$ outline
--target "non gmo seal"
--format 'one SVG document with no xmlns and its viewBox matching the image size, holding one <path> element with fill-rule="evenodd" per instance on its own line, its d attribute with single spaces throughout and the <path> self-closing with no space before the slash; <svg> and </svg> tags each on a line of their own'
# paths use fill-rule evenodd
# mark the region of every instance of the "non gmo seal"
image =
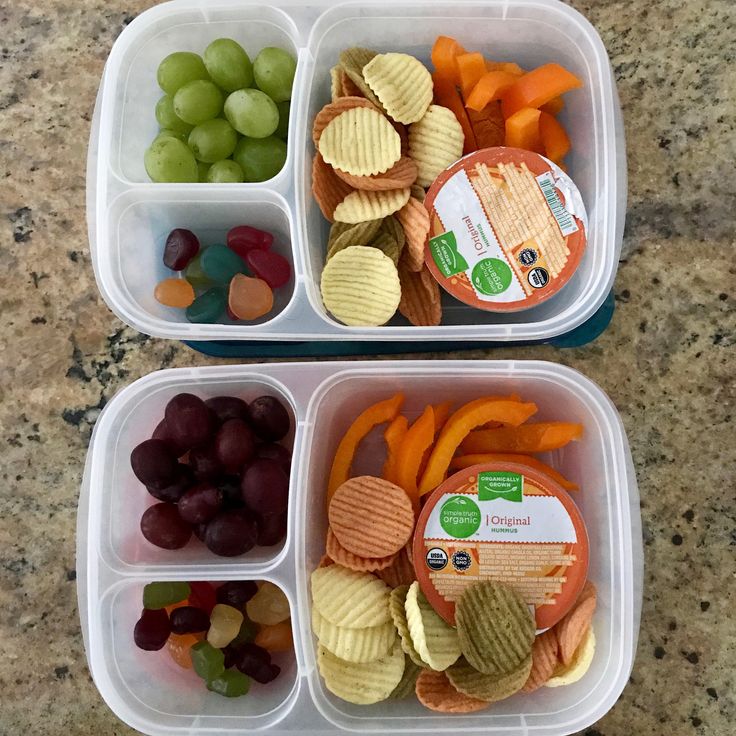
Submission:
<svg viewBox="0 0 736 736">
<path fill-rule="evenodd" d="M 432 570 L 439 571 L 445 568 L 448 562 L 448 557 L 446 552 L 440 548 L 430 548 L 426 554 L 426 565 Z"/>
<path fill-rule="evenodd" d="M 470 553 L 465 550 L 459 550 L 452 554 L 452 566 L 458 571 L 462 572 L 468 570 L 473 562 Z"/>
</svg>

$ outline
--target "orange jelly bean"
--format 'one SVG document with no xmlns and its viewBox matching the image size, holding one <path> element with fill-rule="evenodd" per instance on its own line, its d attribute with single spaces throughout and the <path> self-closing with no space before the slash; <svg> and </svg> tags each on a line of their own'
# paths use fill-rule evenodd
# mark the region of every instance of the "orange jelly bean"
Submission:
<svg viewBox="0 0 736 736">
<path fill-rule="evenodd" d="M 190 649 L 192 646 L 203 639 L 203 634 L 187 634 L 179 635 L 171 633 L 169 637 L 167 644 L 168 651 L 172 659 L 181 667 L 185 669 L 192 669 L 192 664 Z"/>
<path fill-rule="evenodd" d="M 232 279 L 230 283 L 228 298 L 228 306 L 233 315 L 242 320 L 254 320 L 270 312 L 273 307 L 273 292 L 270 286 L 262 279 L 250 277 L 237 273 Z"/>
<path fill-rule="evenodd" d="M 289 620 L 271 625 L 262 625 L 254 640 L 254 643 L 270 652 L 281 652 L 290 651 L 293 647 L 292 628 Z"/>
<path fill-rule="evenodd" d="M 166 306 L 181 308 L 185 308 L 191 305 L 195 298 L 195 293 L 191 284 L 186 279 L 168 278 L 157 284 L 155 288 L 154 295 L 157 301 Z"/>
<path fill-rule="evenodd" d="M 170 615 L 172 611 L 180 607 L 188 606 L 189 604 L 187 599 L 183 600 L 165 607 L 166 612 Z"/>
</svg>

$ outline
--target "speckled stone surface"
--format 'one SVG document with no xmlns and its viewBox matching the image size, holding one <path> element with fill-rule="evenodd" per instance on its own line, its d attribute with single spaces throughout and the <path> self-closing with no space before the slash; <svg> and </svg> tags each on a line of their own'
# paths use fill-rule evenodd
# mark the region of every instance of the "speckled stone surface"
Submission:
<svg viewBox="0 0 736 736">
<path fill-rule="evenodd" d="M 646 564 L 644 604 L 638 654 L 629 684 L 611 712 L 585 732 L 587 736 L 726 735 L 734 732 L 735 657 L 733 600 L 736 538 L 734 410 L 736 268 L 734 262 L 736 207 L 733 168 L 736 151 L 736 5 L 730 0 L 610 0 L 576 0 L 575 4 L 596 25 L 611 56 L 625 117 L 628 148 L 629 206 L 624 255 L 615 286 L 617 308 L 611 328 L 591 346 L 573 350 L 538 347 L 456 353 L 452 357 L 543 358 L 574 366 L 601 384 L 620 410 L 632 447 L 641 492 Z M 102 67 L 113 41 L 127 23 L 151 3 L 144 0 L 50 0 L 44 3 L 19 0 L 0 4 L 0 180 L 0 425 L 1 431 L 0 548 L 0 734 L 91 734 L 107 736 L 133 733 L 108 710 L 95 689 L 87 669 L 77 617 L 74 550 L 76 502 L 90 430 L 102 406 L 120 386 L 160 367 L 202 365 L 213 362 L 176 343 L 147 338 L 121 325 L 98 296 L 89 259 L 85 218 L 85 159 L 91 112 Z"/>
</svg>

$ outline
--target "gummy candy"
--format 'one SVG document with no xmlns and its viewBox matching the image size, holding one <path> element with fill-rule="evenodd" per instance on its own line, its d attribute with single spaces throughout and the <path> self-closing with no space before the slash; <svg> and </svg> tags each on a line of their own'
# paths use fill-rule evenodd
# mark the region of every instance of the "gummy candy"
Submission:
<svg viewBox="0 0 736 736">
<path fill-rule="evenodd" d="M 231 312 L 236 318 L 246 320 L 253 320 L 270 312 L 273 307 L 273 293 L 269 285 L 262 279 L 249 277 L 238 273 L 231 279 L 228 296 L 228 305 Z"/>
<path fill-rule="evenodd" d="M 160 609 L 173 604 L 178 603 L 187 599 L 191 590 L 189 584 L 185 582 L 155 582 L 145 585 L 143 592 L 143 606 L 147 609 Z"/>
<path fill-rule="evenodd" d="M 217 603 L 214 607 L 210 616 L 210 625 L 207 635 L 207 641 L 214 647 L 222 648 L 228 645 L 235 639 L 239 632 L 244 618 L 242 613 L 237 609 L 229 605 Z"/>
<path fill-rule="evenodd" d="M 277 624 L 290 618 L 290 606 L 287 598 L 281 589 L 271 582 L 264 582 L 254 597 L 249 600 L 246 605 L 246 613 L 251 620 L 259 624 L 268 625 Z"/>
<path fill-rule="evenodd" d="M 195 292 L 190 282 L 184 279 L 172 278 L 168 278 L 158 283 L 155 288 L 154 293 L 155 299 L 160 303 L 166 306 L 178 308 L 186 308 L 195 300 Z"/>
</svg>

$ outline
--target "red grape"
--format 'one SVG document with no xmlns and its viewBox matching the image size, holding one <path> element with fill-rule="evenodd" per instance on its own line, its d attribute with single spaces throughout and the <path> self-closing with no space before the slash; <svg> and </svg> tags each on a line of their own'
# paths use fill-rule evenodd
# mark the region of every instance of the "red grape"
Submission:
<svg viewBox="0 0 736 736">
<path fill-rule="evenodd" d="M 256 446 L 256 456 L 262 458 L 266 458 L 274 460 L 280 464 L 287 473 L 290 472 L 291 464 L 291 452 L 285 447 L 277 443 L 264 443 Z"/>
<path fill-rule="evenodd" d="M 191 524 L 198 524 L 208 522 L 217 515 L 222 504 L 222 494 L 215 486 L 203 483 L 190 488 L 180 499 L 178 505 L 179 514 L 185 521 Z"/>
<path fill-rule="evenodd" d="M 176 506 L 170 503 L 158 503 L 146 509 L 141 518 L 140 526 L 143 536 L 153 545 L 166 549 L 177 549 L 186 545 L 191 536 L 191 526 L 182 519 Z"/>
<path fill-rule="evenodd" d="M 238 419 L 247 420 L 248 414 L 248 404 L 240 398 L 228 396 L 217 396 L 205 401 L 205 403 L 215 414 L 220 422 L 223 423 L 230 419 Z"/>
<path fill-rule="evenodd" d="M 134 630 L 134 639 L 136 646 L 143 650 L 152 651 L 160 650 L 165 644 L 171 632 L 171 628 L 168 614 L 165 608 L 160 609 L 143 609 L 141 616 L 135 625 Z"/>
<path fill-rule="evenodd" d="M 154 497 L 161 501 L 176 503 L 193 484 L 194 480 L 193 474 L 189 466 L 179 462 L 177 469 L 177 474 L 173 482 L 169 485 L 160 489 L 153 486 L 147 486 L 148 492 Z"/>
<path fill-rule="evenodd" d="M 214 445 L 217 458 L 227 473 L 238 473 L 243 467 L 255 455 L 255 439 L 249 426 L 242 419 L 230 419 L 223 423 L 216 435 Z"/>
<path fill-rule="evenodd" d="M 217 555 L 230 557 L 243 554 L 251 549 L 255 544 L 257 533 L 257 525 L 252 515 L 244 509 L 238 509 L 230 511 L 222 512 L 208 523 L 205 535 L 205 543 L 208 548 Z"/>
<path fill-rule="evenodd" d="M 278 462 L 265 458 L 258 458 L 244 472 L 241 483 L 241 488 L 244 502 L 248 508 L 260 515 L 280 514 L 286 511 L 288 502 L 289 478 Z"/>
<path fill-rule="evenodd" d="M 176 634 L 195 633 L 205 631 L 209 628 L 210 622 L 209 614 L 202 609 L 191 605 L 179 607 L 173 610 L 170 615 L 171 631 Z"/>
<path fill-rule="evenodd" d="M 245 258 L 248 252 L 254 249 L 267 250 L 271 245 L 273 241 L 273 236 L 268 232 L 246 225 L 237 226 L 228 231 L 226 242 L 228 247 L 243 258 Z"/>
<path fill-rule="evenodd" d="M 271 396 L 263 396 L 254 400 L 249 406 L 249 423 L 260 439 L 267 442 L 280 440 L 287 434 L 290 428 L 290 419 L 287 410 L 279 400 Z"/>
<path fill-rule="evenodd" d="M 225 583 L 216 590 L 217 602 L 242 610 L 245 605 L 256 593 L 258 589 L 257 584 L 253 581 L 233 581 Z"/>
<path fill-rule="evenodd" d="M 167 238 L 164 250 L 163 261 L 165 266 L 175 271 L 183 271 L 189 263 L 198 253 L 200 246 L 199 240 L 194 233 L 186 229 L 178 228 L 171 231 Z"/>
<path fill-rule="evenodd" d="M 282 256 L 276 253 L 265 250 L 251 250 L 246 255 L 245 259 L 252 272 L 258 277 L 265 281 L 272 289 L 279 288 L 288 282 L 291 276 L 291 267 L 288 261 Z"/>
<path fill-rule="evenodd" d="M 196 478 L 201 481 L 209 481 L 217 479 L 222 473 L 221 465 L 216 453 L 214 444 L 209 444 L 204 446 L 195 448 L 189 452 L 189 463 Z"/>
<path fill-rule="evenodd" d="M 170 485 L 176 480 L 178 467 L 177 459 L 166 442 L 156 439 L 149 439 L 141 443 L 133 449 L 130 460 L 133 472 L 140 481 L 148 487 L 157 488 L 164 488 Z"/>
<path fill-rule="evenodd" d="M 175 442 L 170 432 L 165 419 L 162 419 L 153 431 L 152 438 L 162 440 L 168 444 L 176 456 L 180 457 L 185 454 L 187 448 L 181 446 Z"/>
<path fill-rule="evenodd" d="M 165 410 L 165 420 L 170 433 L 174 441 L 181 446 L 189 449 L 201 446 L 209 440 L 215 428 L 214 423 L 214 416 L 211 411 L 199 397 L 186 393 L 182 393 L 173 397 L 168 403 Z"/>
<path fill-rule="evenodd" d="M 244 505 L 240 484 L 240 476 L 228 476 L 219 483 L 218 487 L 223 496 L 223 508 L 227 509 L 242 508 Z"/>
<path fill-rule="evenodd" d="M 258 518 L 258 529 L 257 544 L 261 546 L 273 546 L 279 543 L 285 538 L 287 531 L 287 514 L 272 514 Z"/>
</svg>

